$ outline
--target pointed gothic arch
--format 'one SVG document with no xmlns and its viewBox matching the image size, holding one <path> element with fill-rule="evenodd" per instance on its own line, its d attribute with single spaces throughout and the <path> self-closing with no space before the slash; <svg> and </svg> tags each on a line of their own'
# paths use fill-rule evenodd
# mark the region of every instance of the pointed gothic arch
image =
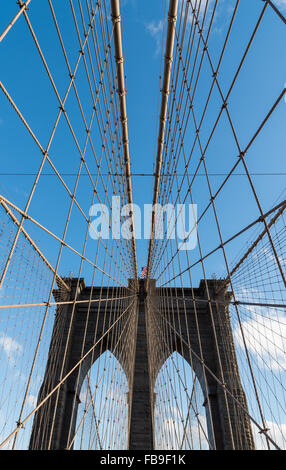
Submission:
<svg viewBox="0 0 286 470">
<path fill-rule="evenodd" d="M 76 450 L 126 450 L 128 447 L 128 399 L 129 389 L 127 377 L 122 366 L 113 353 L 108 349 L 102 353 L 89 369 L 82 383 L 79 396 L 80 401 L 78 405 L 73 448 Z M 107 416 L 110 424 L 106 427 L 105 417 Z M 114 429 L 118 430 L 114 435 Z"/>
<path fill-rule="evenodd" d="M 132 379 L 123 351 L 124 343 L 126 339 L 123 335 L 116 341 L 107 334 L 110 326 L 109 317 L 116 315 L 111 303 L 102 301 L 89 308 L 85 307 L 88 304 L 68 305 L 57 309 L 45 375 L 43 382 L 38 395 L 38 405 L 42 402 L 45 398 L 61 381 L 65 375 L 69 374 L 62 384 L 43 404 L 35 414 L 29 449 L 73 449 L 73 436 L 75 435 L 78 409 L 80 402 L 80 392 L 85 379 L 88 373 L 103 354 L 110 350 L 124 372 L 130 390 Z M 71 292 L 54 291 L 54 297 L 58 300 L 65 301 L 74 298 L 77 280 L 71 281 Z M 93 288 L 93 298 L 106 296 L 106 288 Z M 86 287 L 82 279 L 78 288 L 84 299 L 90 295 Z"/>
<path fill-rule="evenodd" d="M 209 440 L 210 432 L 208 429 L 204 394 L 198 378 L 190 364 L 181 354 L 175 351 L 166 359 L 157 376 L 154 387 L 156 399 L 154 409 L 154 420 L 155 448 L 158 450 L 169 449 L 192 450 L 206 450 L 212 447 L 213 437 Z M 172 384 L 168 383 L 172 372 L 176 371 L 175 378 L 172 374 Z"/>
</svg>

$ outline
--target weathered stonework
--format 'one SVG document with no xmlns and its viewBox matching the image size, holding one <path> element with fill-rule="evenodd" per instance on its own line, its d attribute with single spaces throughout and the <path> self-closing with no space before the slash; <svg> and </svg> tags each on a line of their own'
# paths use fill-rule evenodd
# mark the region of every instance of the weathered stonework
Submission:
<svg viewBox="0 0 286 470">
<path fill-rule="evenodd" d="M 181 354 L 193 369 L 197 376 L 204 394 L 209 440 L 213 447 L 224 450 L 241 449 L 250 450 L 255 448 L 249 417 L 225 391 L 220 382 L 225 384 L 225 386 L 239 402 L 245 410 L 248 410 L 247 403 L 240 378 L 228 308 L 230 296 L 225 287 L 225 281 L 207 280 L 208 296 L 205 281 L 201 281 L 199 288 L 165 288 L 162 296 L 162 289 L 155 287 L 151 280 L 149 289 L 150 305 L 160 310 L 160 303 L 164 304 L 161 311 L 165 312 L 166 319 L 174 328 L 169 330 L 171 350 L 163 350 L 160 346 L 160 353 L 161 361 L 158 365 L 158 373 L 164 363 L 172 353 L 176 351 Z M 201 357 L 206 367 L 202 368 Z M 208 299 L 217 301 L 209 303 Z M 215 378 L 219 378 L 219 383 Z"/>
</svg>

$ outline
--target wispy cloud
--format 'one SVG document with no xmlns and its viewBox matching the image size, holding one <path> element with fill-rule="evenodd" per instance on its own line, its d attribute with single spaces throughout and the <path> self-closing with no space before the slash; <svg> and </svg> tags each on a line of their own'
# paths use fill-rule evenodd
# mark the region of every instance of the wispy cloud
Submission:
<svg viewBox="0 0 286 470">
<path fill-rule="evenodd" d="M 286 0 L 273 0 L 273 3 L 277 5 L 276 6 L 281 8 L 282 10 L 286 11 Z"/>
<path fill-rule="evenodd" d="M 156 46 L 154 55 L 157 56 L 160 52 L 162 44 L 162 37 L 164 25 L 163 19 L 158 21 L 153 21 L 147 24 L 146 25 L 146 31 L 154 38 Z M 206 16 L 204 26 L 206 28 L 211 16 L 213 9 L 214 4 L 214 0 L 202 0 L 200 4 L 198 1 L 196 8 L 196 14 L 200 23 L 202 22 L 206 12 Z M 229 17 L 233 10 L 233 7 L 227 4 L 224 9 L 224 13 L 223 24 L 225 25 L 225 17 L 226 13 Z M 192 8 L 190 8 L 188 15 L 188 23 L 191 24 L 193 20 Z M 221 32 L 222 27 L 216 25 L 214 29 L 217 32 Z M 182 0 L 180 0 L 179 2 L 178 13 L 181 9 Z M 216 18 L 215 22 L 217 22 L 218 18 L 220 15 L 216 12 Z M 195 4 L 193 2 L 193 7 Z"/>
<path fill-rule="evenodd" d="M 157 446 L 162 449 L 166 449 L 170 448 L 170 444 L 175 443 L 182 446 L 182 448 L 190 446 L 194 449 L 203 449 L 207 450 L 209 446 L 205 435 L 207 435 L 207 426 L 206 417 L 202 415 L 198 415 L 198 420 L 193 420 L 184 430 L 184 426 L 181 420 L 170 418 L 162 419 L 161 423 L 157 423 L 156 435 L 159 436 Z"/>
<path fill-rule="evenodd" d="M 37 404 L 37 397 L 34 395 L 31 394 L 27 396 L 27 403 L 33 408 L 35 408 Z"/>
<path fill-rule="evenodd" d="M 154 21 L 151 22 L 146 25 L 146 31 L 154 38 L 156 46 L 155 49 L 155 55 L 156 57 L 159 53 L 161 49 L 162 40 L 162 36 L 164 24 L 163 20 L 159 20 L 158 22 L 154 22 Z"/>
<path fill-rule="evenodd" d="M 242 326 L 248 349 L 255 357 L 260 366 L 265 369 L 270 369 L 273 371 L 281 371 L 286 370 L 286 355 L 285 351 L 286 341 L 286 318 L 281 314 L 272 315 L 267 318 L 265 316 L 266 310 L 262 315 L 256 314 L 253 309 L 253 318 L 242 322 Z M 238 346 L 243 349 L 244 345 L 240 328 L 237 328 L 234 333 Z"/>
<path fill-rule="evenodd" d="M 254 306 L 248 305 L 244 307 L 249 313 L 249 317 L 242 320 L 242 327 L 246 343 L 249 351 L 254 355 L 259 366 L 264 369 L 270 369 L 273 371 L 282 371 L 286 370 L 286 317 L 280 309 L 271 308 L 260 306 Z M 242 288 L 237 297 L 243 301 L 256 302 L 263 302 L 263 293 L 258 290 Z M 240 327 L 238 325 L 234 330 L 234 338 L 239 348 L 244 349 L 244 344 Z"/>
<path fill-rule="evenodd" d="M 286 424 L 282 423 L 277 423 L 270 421 L 266 421 L 266 427 L 269 429 L 268 434 L 274 441 L 282 450 L 286 450 L 286 438 L 285 440 L 286 432 Z M 266 440 L 254 424 L 252 427 L 255 444 L 257 450 L 262 450 L 267 449 Z"/>
<path fill-rule="evenodd" d="M 0 333 L 0 346 L 3 350 L 6 355 L 8 361 L 11 365 L 15 365 L 16 361 L 16 357 L 18 353 L 22 351 L 22 346 L 16 341 L 13 338 L 3 334 L 4 333 Z"/>
<path fill-rule="evenodd" d="M 160 436 L 157 443 L 160 448 L 168 449 L 168 440 L 170 445 L 171 441 L 176 442 L 181 444 L 183 439 L 186 446 L 191 445 L 193 449 L 208 449 L 209 445 L 205 436 L 208 436 L 206 417 L 202 414 L 198 415 L 198 420 L 192 420 L 184 432 L 184 427 L 182 421 L 175 418 L 176 412 L 173 418 L 167 418 L 163 419 L 157 423 L 157 436 Z M 272 421 L 266 419 L 265 423 L 268 430 L 268 434 L 282 450 L 286 450 L 286 424 Z M 260 430 L 256 425 L 252 424 L 253 437 L 254 439 L 256 450 L 262 450 L 267 449 L 265 437 L 261 434 Z"/>
</svg>

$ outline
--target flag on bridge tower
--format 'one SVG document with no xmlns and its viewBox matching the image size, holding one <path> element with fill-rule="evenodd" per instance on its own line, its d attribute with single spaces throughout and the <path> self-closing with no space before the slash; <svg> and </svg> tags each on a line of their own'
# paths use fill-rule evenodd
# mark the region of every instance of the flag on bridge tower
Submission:
<svg viewBox="0 0 286 470">
<path fill-rule="evenodd" d="M 145 267 L 142 267 L 141 278 L 146 278 L 147 274 L 147 266 L 143 266 Z"/>
</svg>

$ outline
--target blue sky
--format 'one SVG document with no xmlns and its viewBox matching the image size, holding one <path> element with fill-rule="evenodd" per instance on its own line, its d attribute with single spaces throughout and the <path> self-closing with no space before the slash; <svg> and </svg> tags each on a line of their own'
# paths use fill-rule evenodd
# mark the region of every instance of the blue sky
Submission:
<svg viewBox="0 0 286 470">
<path fill-rule="evenodd" d="M 159 83 L 162 38 L 164 23 L 165 2 L 126 0 L 122 2 L 123 33 L 126 71 L 131 163 L 133 173 L 153 173 L 154 167 L 158 127 Z M 270 8 L 264 17 L 258 33 L 230 99 L 230 111 L 242 145 L 246 145 L 284 86 L 286 78 L 286 66 L 282 56 L 283 24 Z M 24 20 L 21 18 L 2 43 L 0 51 L 1 61 L 5 66 L 1 71 L 1 79 L 41 142 L 47 142 L 58 104 L 49 84 Z M 39 164 L 39 152 L 2 93 L 0 107 L 1 158 L 3 173 L 35 173 Z M 250 151 L 247 160 L 251 172 L 258 173 L 285 173 L 285 102 L 279 106 Z M 259 216 L 245 176 L 233 176 L 218 200 L 218 211 L 222 220 L 223 238 L 230 236 Z M 241 0 L 228 47 L 222 65 L 220 81 L 223 91 L 227 90 L 262 7 L 260 1 Z M 59 91 L 63 94 L 68 83 L 68 79 L 54 30 L 51 26 L 51 15 L 46 2 L 42 0 L 37 7 L 31 7 L 29 14 Z M 31 215 L 60 235 L 68 200 L 64 199 L 64 191 L 56 181 L 56 177 L 42 177 L 40 185 L 31 207 Z M 227 173 L 235 160 L 237 152 L 226 119 L 222 119 L 208 153 L 208 172 L 213 173 Z M 67 128 L 63 120 L 52 147 L 52 158 L 60 172 L 73 172 L 77 168 L 76 153 L 73 142 L 67 135 Z M 210 53 L 215 63 L 220 52 L 234 3 L 220 1 L 209 45 Z M 253 176 L 254 182 L 264 210 L 268 210 L 284 189 L 285 176 Z M 27 176 L 1 176 L 1 191 L 13 202 L 23 208 L 34 178 Z M 141 206 L 152 201 L 153 177 L 132 177 L 134 202 Z M 70 34 L 72 26 L 71 18 L 66 11 L 65 20 L 60 22 L 71 63 L 78 50 L 75 35 Z M 204 209 L 208 196 L 205 180 L 202 176 L 194 186 L 193 195 L 199 213 Z M 202 141 L 205 142 L 221 103 L 215 91 L 209 114 L 202 132 Z M 198 116 L 210 84 L 210 70 L 206 63 L 196 103 Z M 55 262 L 52 239 L 31 226 L 30 228 L 51 261 Z M 202 244 L 206 253 L 216 245 L 217 239 L 210 240 L 207 229 L 213 222 L 211 214 L 201 225 Z M 0 21 L 1 31 L 15 12 L 15 3 L 5 2 Z M 147 262 L 148 241 L 137 241 L 139 270 Z M 82 143 L 80 118 L 73 110 L 73 97 L 66 103 Z M 223 274 L 223 268 L 214 256 L 208 267 L 210 273 Z M 233 259 L 245 240 L 241 239 L 238 244 L 233 244 L 229 256 Z M 223 180 L 223 176 L 211 177 L 214 191 Z M 62 272 L 77 271 L 75 266 L 69 268 L 66 261 L 60 268 Z M 64 12 L 62 4 L 56 4 L 56 11 L 62 21 Z M 89 202 L 82 190 L 84 209 L 88 212 Z M 80 240 L 73 232 L 73 246 L 78 247 Z M 84 101 L 89 100 L 83 85 L 81 90 Z M 66 177 L 66 181 L 72 186 L 73 177 Z M 57 205 L 58 199 L 62 201 L 62 212 Z M 285 2 L 275 2 L 284 8 Z M 43 173 L 51 171 L 46 165 Z M 236 172 L 243 172 L 240 166 Z M 197 281 L 202 277 L 199 271 Z M 240 216 L 233 218 L 234 212 Z M 197 254 L 192 252 L 194 260 Z"/>
</svg>

